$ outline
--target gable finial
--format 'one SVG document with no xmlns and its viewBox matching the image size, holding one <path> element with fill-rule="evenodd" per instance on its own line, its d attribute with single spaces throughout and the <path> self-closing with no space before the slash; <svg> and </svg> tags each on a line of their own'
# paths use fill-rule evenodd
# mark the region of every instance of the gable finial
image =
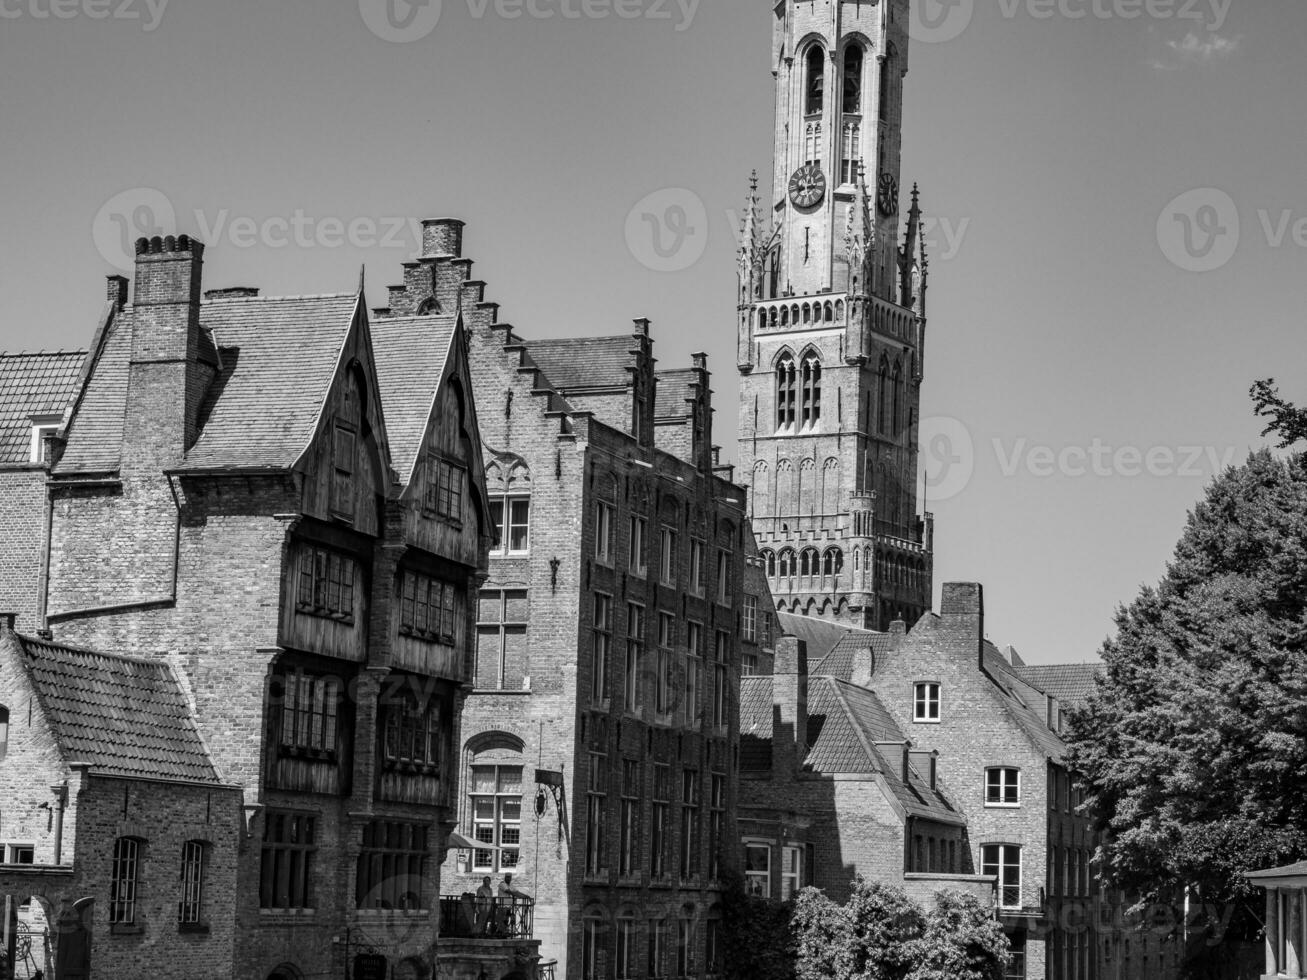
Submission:
<svg viewBox="0 0 1307 980">
<path fill-rule="evenodd" d="M 357 292 L 362 295 L 365 291 L 366 264 L 362 263 L 360 268 Z"/>
</svg>

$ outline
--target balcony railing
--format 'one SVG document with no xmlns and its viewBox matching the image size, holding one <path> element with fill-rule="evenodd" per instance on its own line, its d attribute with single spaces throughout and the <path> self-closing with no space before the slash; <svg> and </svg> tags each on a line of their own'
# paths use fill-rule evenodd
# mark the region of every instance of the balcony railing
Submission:
<svg viewBox="0 0 1307 980">
<path fill-rule="evenodd" d="M 442 896 L 440 900 L 441 921 L 440 930 L 441 937 L 483 939 L 533 939 L 533 922 L 534 900 L 526 898 L 479 897 L 469 891 L 460 896 Z"/>
</svg>

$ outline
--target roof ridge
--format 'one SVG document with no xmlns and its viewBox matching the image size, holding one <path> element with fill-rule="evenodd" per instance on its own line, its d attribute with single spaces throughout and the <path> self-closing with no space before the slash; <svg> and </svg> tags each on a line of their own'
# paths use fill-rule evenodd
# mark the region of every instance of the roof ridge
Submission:
<svg viewBox="0 0 1307 980">
<path fill-rule="evenodd" d="M 35 637 L 18 634 L 25 648 L 30 645 L 49 650 L 84 656 L 101 657 L 143 666 L 160 667 L 171 673 L 171 665 L 165 661 L 152 658 L 113 653 L 45 640 Z"/>
<path fill-rule="evenodd" d="M 265 303 L 289 301 L 299 301 L 321 299 L 354 299 L 358 294 L 354 292 L 341 293 L 296 294 L 280 296 L 249 296 L 214 298 L 207 298 L 203 300 L 201 305 L 228 305 L 242 303 Z"/>
<path fill-rule="evenodd" d="M 61 348 L 57 350 L 21 351 L 6 351 L 0 350 L 0 358 L 55 357 L 59 356 L 72 357 L 83 357 L 88 353 L 87 349 L 65 349 Z"/>
</svg>

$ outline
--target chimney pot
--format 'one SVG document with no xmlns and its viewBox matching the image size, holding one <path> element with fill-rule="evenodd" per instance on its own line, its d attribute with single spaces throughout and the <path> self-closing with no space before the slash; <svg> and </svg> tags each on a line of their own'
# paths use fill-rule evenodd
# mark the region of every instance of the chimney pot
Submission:
<svg viewBox="0 0 1307 980">
<path fill-rule="evenodd" d="M 647 338 L 650 336 L 651 319 L 647 318 L 636 318 L 634 321 L 636 336 Z"/>
<path fill-rule="evenodd" d="M 422 258 L 456 258 L 462 255 L 463 232 L 465 227 L 465 222 L 455 218 L 426 219 L 422 223 Z"/>
<path fill-rule="evenodd" d="M 0 632 L 14 633 L 16 629 L 16 625 L 17 613 L 4 612 L 0 614 Z"/>
</svg>

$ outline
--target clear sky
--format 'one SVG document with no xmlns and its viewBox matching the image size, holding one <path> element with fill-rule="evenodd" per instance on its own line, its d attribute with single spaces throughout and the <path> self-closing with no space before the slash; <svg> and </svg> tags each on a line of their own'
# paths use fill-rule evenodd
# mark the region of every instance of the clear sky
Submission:
<svg viewBox="0 0 1307 980">
<path fill-rule="evenodd" d="M 716 371 L 717 438 L 734 457 L 735 227 L 751 168 L 771 176 L 770 4 L 757 0 L 428 0 L 426 7 L 370 0 L 0 0 L 0 350 L 85 346 L 102 305 L 103 281 L 134 229 L 169 224 L 207 240 L 206 286 L 257 285 L 270 295 L 352 290 L 366 262 L 370 302 L 380 306 L 415 243 L 395 218 L 453 215 L 469 221 L 466 250 L 506 319 L 530 337 L 621 333 L 636 316 L 650 316 L 664 367 L 705 348 Z M 1307 285 L 1307 100 L 1303 96 L 1307 4 L 1244 0 L 922 0 L 906 93 L 905 180 L 921 182 L 926 213 L 935 218 L 923 442 L 938 523 L 936 579 L 985 582 L 990 636 L 1036 662 L 1093 659 L 1117 605 L 1160 576 L 1190 508 L 1220 463 L 1263 443 L 1246 392 L 1255 378 L 1275 375 L 1290 396 L 1307 400 L 1303 310 Z M 665 222 L 657 249 L 645 213 Z"/>
</svg>

